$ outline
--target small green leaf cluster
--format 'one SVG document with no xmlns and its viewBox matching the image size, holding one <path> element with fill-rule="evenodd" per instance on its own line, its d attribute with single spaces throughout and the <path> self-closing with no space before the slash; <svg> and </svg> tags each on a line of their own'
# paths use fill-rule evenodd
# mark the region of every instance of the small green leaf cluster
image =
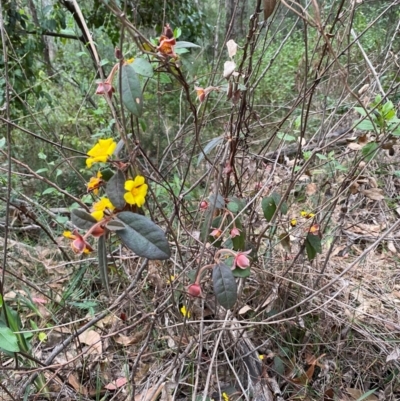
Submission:
<svg viewBox="0 0 400 401">
<path fill-rule="evenodd" d="M 365 131 L 374 131 L 380 134 L 390 134 L 396 136 L 400 136 L 400 120 L 396 114 L 396 109 L 393 103 L 389 100 L 383 103 L 381 95 L 377 95 L 368 109 L 357 107 L 353 108 L 363 117 L 355 123 L 355 128 Z"/>
</svg>

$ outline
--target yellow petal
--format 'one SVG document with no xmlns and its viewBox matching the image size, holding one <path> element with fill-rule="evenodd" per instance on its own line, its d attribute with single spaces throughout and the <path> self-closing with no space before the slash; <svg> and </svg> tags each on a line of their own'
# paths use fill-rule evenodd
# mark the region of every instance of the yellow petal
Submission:
<svg viewBox="0 0 400 401">
<path fill-rule="evenodd" d="M 101 210 L 97 210 L 99 211 L 95 211 L 90 214 L 98 221 L 102 220 L 103 216 L 104 216 L 104 212 Z"/>
<path fill-rule="evenodd" d="M 128 192 L 124 194 L 124 198 L 127 203 L 131 205 L 134 205 L 135 204 L 135 200 L 131 193 L 129 192 Z"/>
<path fill-rule="evenodd" d="M 88 168 L 91 168 L 94 161 L 94 159 L 92 158 L 87 158 L 86 160 L 86 164 Z"/>
<path fill-rule="evenodd" d="M 134 189 L 134 181 L 132 180 L 128 180 L 125 182 L 124 189 L 128 191 L 130 191 L 133 187 Z"/>
</svg>

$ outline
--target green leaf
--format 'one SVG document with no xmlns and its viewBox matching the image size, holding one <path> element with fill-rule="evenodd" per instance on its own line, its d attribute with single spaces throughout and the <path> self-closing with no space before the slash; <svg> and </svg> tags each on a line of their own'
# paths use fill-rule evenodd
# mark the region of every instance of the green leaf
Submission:
<svg viewBox="0 0 400 401">
<path fill-rule="evenodd" d="M 384 119 L 387 121 L 391 121 L 396 115 L 396 111 L 393 109 L 391 110 L 390 110 L 384 115 Z"/>
<path fill-rule="evenodd" d="M 191 51 L 186 48 L 178 48 L 180 49 L 175 49 L 175 53 L 178 54 L 185 54 L 190 52 Z"/>
<path fill-rule="evenodd" d="M 17 311 L 11 308 L 6 304 L 4 303 L 1 316 L 0 326 L 10 327 L 9 328 L 13 333 L 16 336 L 19 349 L 26 352 L 29 352 L 30 346 L 26 338 L 25 333 L 16 333 L 21 330 L 22 324 L 20 317 Z M 8 326 L 1 323 L 6 321 L 8 322 Z M 1 338 L 0 339 L 0 347 L 2 347 Z"/>
<path fill-rule="evenodd" d="M 263 199 L 262 202 L 262 208 L 264 213 L 264 217 L 267 219 L 268 223 L 272 218 L 275 212 L 277 207 L 281 201 L 281 195 L 275 192 L 273 192 L 270 196 Z M 288 207 L 286 202 L 282 202 L 280 209 L 281 213 L 285 215 L 286 215 L 288 211 Z"/>
<path fill-rule="evenodd" d="M 125 175 L 121 170 L 117 170 L 113 177 L 108 181 L 106 188 L 106 193 L 111 202 L 115 208 L 119 209 L 123 209 L 126 203 L 124 197 L 125 191 L 124 187 L 125 183 Z"/>
<path fill-rule="evenodd" d="M 209 197 L 210 205 L 213 206 L 215 202 L 215 208 L 217 209 L 221 209 L 225 207 L 225 201 L 221 194 L 217 194 L 217 199 L 215 194 L 211 194 Z"/>
<path fill-rule="evenodd" d="M 140 82 L 138 77 L 132 65 L 128 64 L 121 67 L 121 76 L 122 94 L 121 94 L 123 103 L 130 112 L 137 117 L 141 116 L 143 109 L 143 101 L 142 92 L 140 86 Z"/>
<path fill-rule="evenodd" d="M 378 389 L 379 388 L 374 388 L 376 389 L 372 389 L 365 393 L 355 401 L 361 401 L 365 400 L 370 399 L 369 396 L 374 394 Z M 373 398 L 376 399 L 378 398 Z"/>
<path fill-rule="evenodd" d="M 296 139 L 297 138 L 292 135 L 286 133 L 278 132 L 277 135 L 278 138 L 283 140 L 286 141 L 290 142 L 291 141 L 295 141 Z"/>
<path fill-rule="evenodd" d="M 283 376 L 285 373 L 285 365 L 283 361 L 279 356 L 275 356 L 273 360 L 274 368 L 275 372 Z"/>
<path fill-rule="evenodd" d="M 387 116 L 389 112 L 394 111 L 394 106 L 393 102 L 389 101 L 387 101 L 382 107 L 382 113 L 384 118 L 387 119 L 388 119 Z"/>
<path fill-rule="evenodd" d="M 110 293 L 108 275 L 107 250 L 106 247 L 105 235 L 103 235 L 99 237 L 98 242 L 98 259 L 100 276 L 102 284 L 104 287 L 107 293 L 107 295 L 110 295 Z"/>
<path fill-rule="evenodd" d="M 3 138 L 0 138 L 0 149 L 3 149 L 5 147 L 6 141 L 5 137 L 1 137 Z"/>
<path fill-rule="evenodd" d="M 225 263 L 220 263 L 215 265 L 212 273 L 213 287 L 217 300 L 225 309 L 229 309 L 233 307 L 236 302 L 237 298 L 237 286 L 236 281 L 231 270 Z"/>
<path fill-rule="evenodd" d="M 126 246 L 139 256 L 154 260 L 164 260 L 170 258 L 170 247 L 161 228 L 144 216 L 130 212 L 122 212 L 118 214 L 118 219 L 125 223 L 126 227 L 125 229 L 116 231 L 116 233 Z"/>
<path fill-rule="evenodd" d="M 198 45 L 191 42 L 183 41 L 178 41 L 175 46 L 174 48 L 176 49 L 185 48 L 200 48 L 202 47 Z"/>
<path fill-rule="evenodd" d="M 232 213 L 236 214 L 240 211 L 246 207 L 246 203 L 244 200 L 234 196 L 229 198 L 228 197 L 228 202 L 227 207 Z"/>
<path fill-rule="evenodd" d="M 177 27 L 174 30 L 174 38 L 176 39 L 180 37 L 182 33 L 182 32 L 181 28 Z"/>
<path fill-rule="evenodd" d="M 246 278 L 250 276 L 251 272 L 251 268 L 249 267 L 245 269 L 237 268 L 232 271 L 233 276 L 239 278 Z"/>
<path fill-rule="evenodd" d="M 48 188 L 42 192 L 42 195 L 53 194 L 51 193 L 56 193 L 58 192 L 56 188 L 51 187 L 49 188 Z"/>
<path fill-rule="evenodd" d="M 81 209 L 73 209 L 71 212 L 71 220 L 74 225 L 79 228 L 86 230 L 90 229 L 96 222 L 97 224 L 97 220 L 87 212 Z"/>
<path fill-rule="evenodd" d="M 126 228 L 126 225 L 122 222 L 118 220 L 112 220 L 106 223 L 106 228 L 111 231 L 116 231 L 121 230 Z"/>
<path fill-rule="evenodd" d="M 307 254 L 309 261 L 312 261 L 315 257 L 317 253 L 322 253 L 321 239 L 317 236 L 310 233 L 308 233 L 305 244 L 306 248 Z"/>
<path fill-rule="evenodd" d="M 8 352 L 18 352 L 20 351 L 16 334 L 9 328 L 7 327 L 0 327 L 0 348 Z"/>
<path fill-rule="evenodd" d="M 276 207 L 274 199 L 270 196 L 268 197 L 263 198 L 262 203 L 262 208 L 264 215 L 264 216 L 268 222 L 270 222 L 276 210 Z"/>
<path fill-rule="evenodd" d="M 146 59 L 140 58 L 136 58 L 132 64 L 132 66 L 136 73 L 143 76 L 151 78 L 154 74 L 153 68 L 151 64 Z"/>
<path fill-rule="evenodd" d="M 361 151 L 366 161 L 370 161 L 376 154 L 377 149 L 378 151 L 379 145 L 375 142 L 371 142 L 367 144 L 361 149 Z"/>
<path fill-rule="evenodd" d="M 358 112 L 360 115 L 364 117 L 368 115 L 367 114 L 364 108 L 360 107 L 354 107 L 354 110 Z"/>
<path fill-rule="evenodd" d="M 374 107 L 375 106 L 380 103 L 381 103 L 382 99 L 382 96 L 378 94 L 375 98 L 375 99 L 373 103 Z"/>
<path fill-rule="evenodd" d="M 372 123 L 369 119 L 365 119 L 363 120 L 355 123 L 354 129 L 355 128 L 366 131 L 372 131 L 375 129 L 373 124 Z"/>
<path fill-rule="evenodd" d="M 161 84 L 168 84 L 172 83 L 172 81 L 168 74 L 166 73 L 161 72 L 160 74 L 159 72 L 159 80 Z"/>
<path fill-rule="evenodd" d="M 227 205 L 227 209 L 233 213 L 235 214 L 239 212 L 240 208 L 240 207 L 239 203 L 232 201 L 230 201 Z"/>
<path fill-rule="evenodd" d="M 328 160 L 328 157 L 325 155 L 318 153 L 315 155 L 319 158 L 317 159 L 324 160 Z"/>
<path fill-rule="evenodd" d="M 98 302 L 94 301 L 87 300 L 83 302 L 69 302 L 68 304 L 77 308 L 82 309 L 90 309 L 98 306 Z"/>
</svg>

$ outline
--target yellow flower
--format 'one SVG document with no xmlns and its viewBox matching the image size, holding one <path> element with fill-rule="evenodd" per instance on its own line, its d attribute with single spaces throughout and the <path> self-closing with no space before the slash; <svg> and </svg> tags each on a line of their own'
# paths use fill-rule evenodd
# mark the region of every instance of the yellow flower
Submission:
<svg viewBox="0 0 400 401">
<path fill-rule="evenodd" d="M 128 192 L 123 196 L 126 202 L 131 205 L 136 205 L 140 207 L 145 203 L 145 199 L 147 192 L 148 186 L 145 182 L 145 178 L 142 176 L 136 176 L 135 180 L 127 180 L 125 183 L 125 188 Z"/>
<path fill-rule="evenodd" d="M 90 168 L 94 163 L 101 162 L 106 162 L 109 156 L 113 154 L 115 149 L 117 145 L 115 141 L 111 138 L 106 139 L 100 139 L 96 145 L 91 149 L 87 153 L 88 157 L 86 161 L 87 168 Z"/>
<path fill-rule="evenodd" d="M 297 224 L 297 220 L 295 219 L 291 219 L 290 221 L 290 225 L 293 227 L 295 227 Z"/>
<path fill-rule="evenodd" d="M 171 274 L 170 279 L 167 280 L 167 284 L 173 284 L 171 283 L 175 280 L 175 276 L 173 275 L 172 275 Z"/>
<path fill-rule="evenodd" d="M 71 231 L 64 231 L 63 234 L 63 236 L 69 239 L 74 239 L 76 238 L 75 235 L 73 235 Z"/>
<path fill-rule="evenodd" d="M 135 58 L 131 58 L 127 60 L 126 59 L 124 63 L 125 65 L 133 63 L 134 59 Z"/>
<path fill-rule="evenodd" d="M 108 198 L 104 197 L 105 198 L 101 198 L 98 202 L 94 203 L 92 208 L 93 210 L 94 211 L 90 214 L 98 221 L 102 220 L 104 216 L 104 212 L 106 209 L 111 211 L 115 209 L 111 202 Z"/>
<path fill-rule="evenodd" d="M 309 219 L 314 217 L 315 215 L 316 214 L 305 211 L 301 211 L 301 216 L 306 218 Z"/>
<path fill-rule="evenodd" d="M 102 177 L 102 175 L 100 171 L 99 171 L 96 176 L 97 177 L 91 177 L 89 183 L 87 184 L 87 188 L 88 192 L 92 192 L 96 195 L 97 195 L 99 191 L 99 187 L 100 187 L 103 181 L 101 177 Z"/>
<path fill-rule="evenodd" d="M 259 357 L 260 360 L 264 360 L 264 355 L 262 354 L 260 354 Z"/>
<path fill-rule="evenodd" d="M 222 395 L 222 399 L 225 401 L 229 401 L 230 398 L 229 397 L 227 393 L 225 392 L 223 392 Z"/>
<path fill-rule="evenodd" d="M 182 306 L 180 309 L 180 311 L 184 317 L 190 318 L 191 314 L 190 311 L 187 310 L 186 306 Z"/>
</svg>

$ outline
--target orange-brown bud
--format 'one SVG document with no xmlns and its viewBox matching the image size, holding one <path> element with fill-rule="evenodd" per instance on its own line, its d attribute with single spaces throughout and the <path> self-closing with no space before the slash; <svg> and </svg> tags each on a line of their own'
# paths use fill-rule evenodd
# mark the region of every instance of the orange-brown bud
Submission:
<svg viewBox="0 0 400 401">
<path fill-rule="evenodd" d="M 169 39 L 173 38 L 174 36 L 174 35 L 173 31 L 168 23 L 167 23 L 164 28 L 163 35 L 165 36 Z"/>
<path fill-rule="evenodd" d="M 100 237 L 104 234 L 105 230 L 104 228 L 100 226 L 96 226 L 91 232 L 91 235 L 94 237 Z"/>
</svg>

